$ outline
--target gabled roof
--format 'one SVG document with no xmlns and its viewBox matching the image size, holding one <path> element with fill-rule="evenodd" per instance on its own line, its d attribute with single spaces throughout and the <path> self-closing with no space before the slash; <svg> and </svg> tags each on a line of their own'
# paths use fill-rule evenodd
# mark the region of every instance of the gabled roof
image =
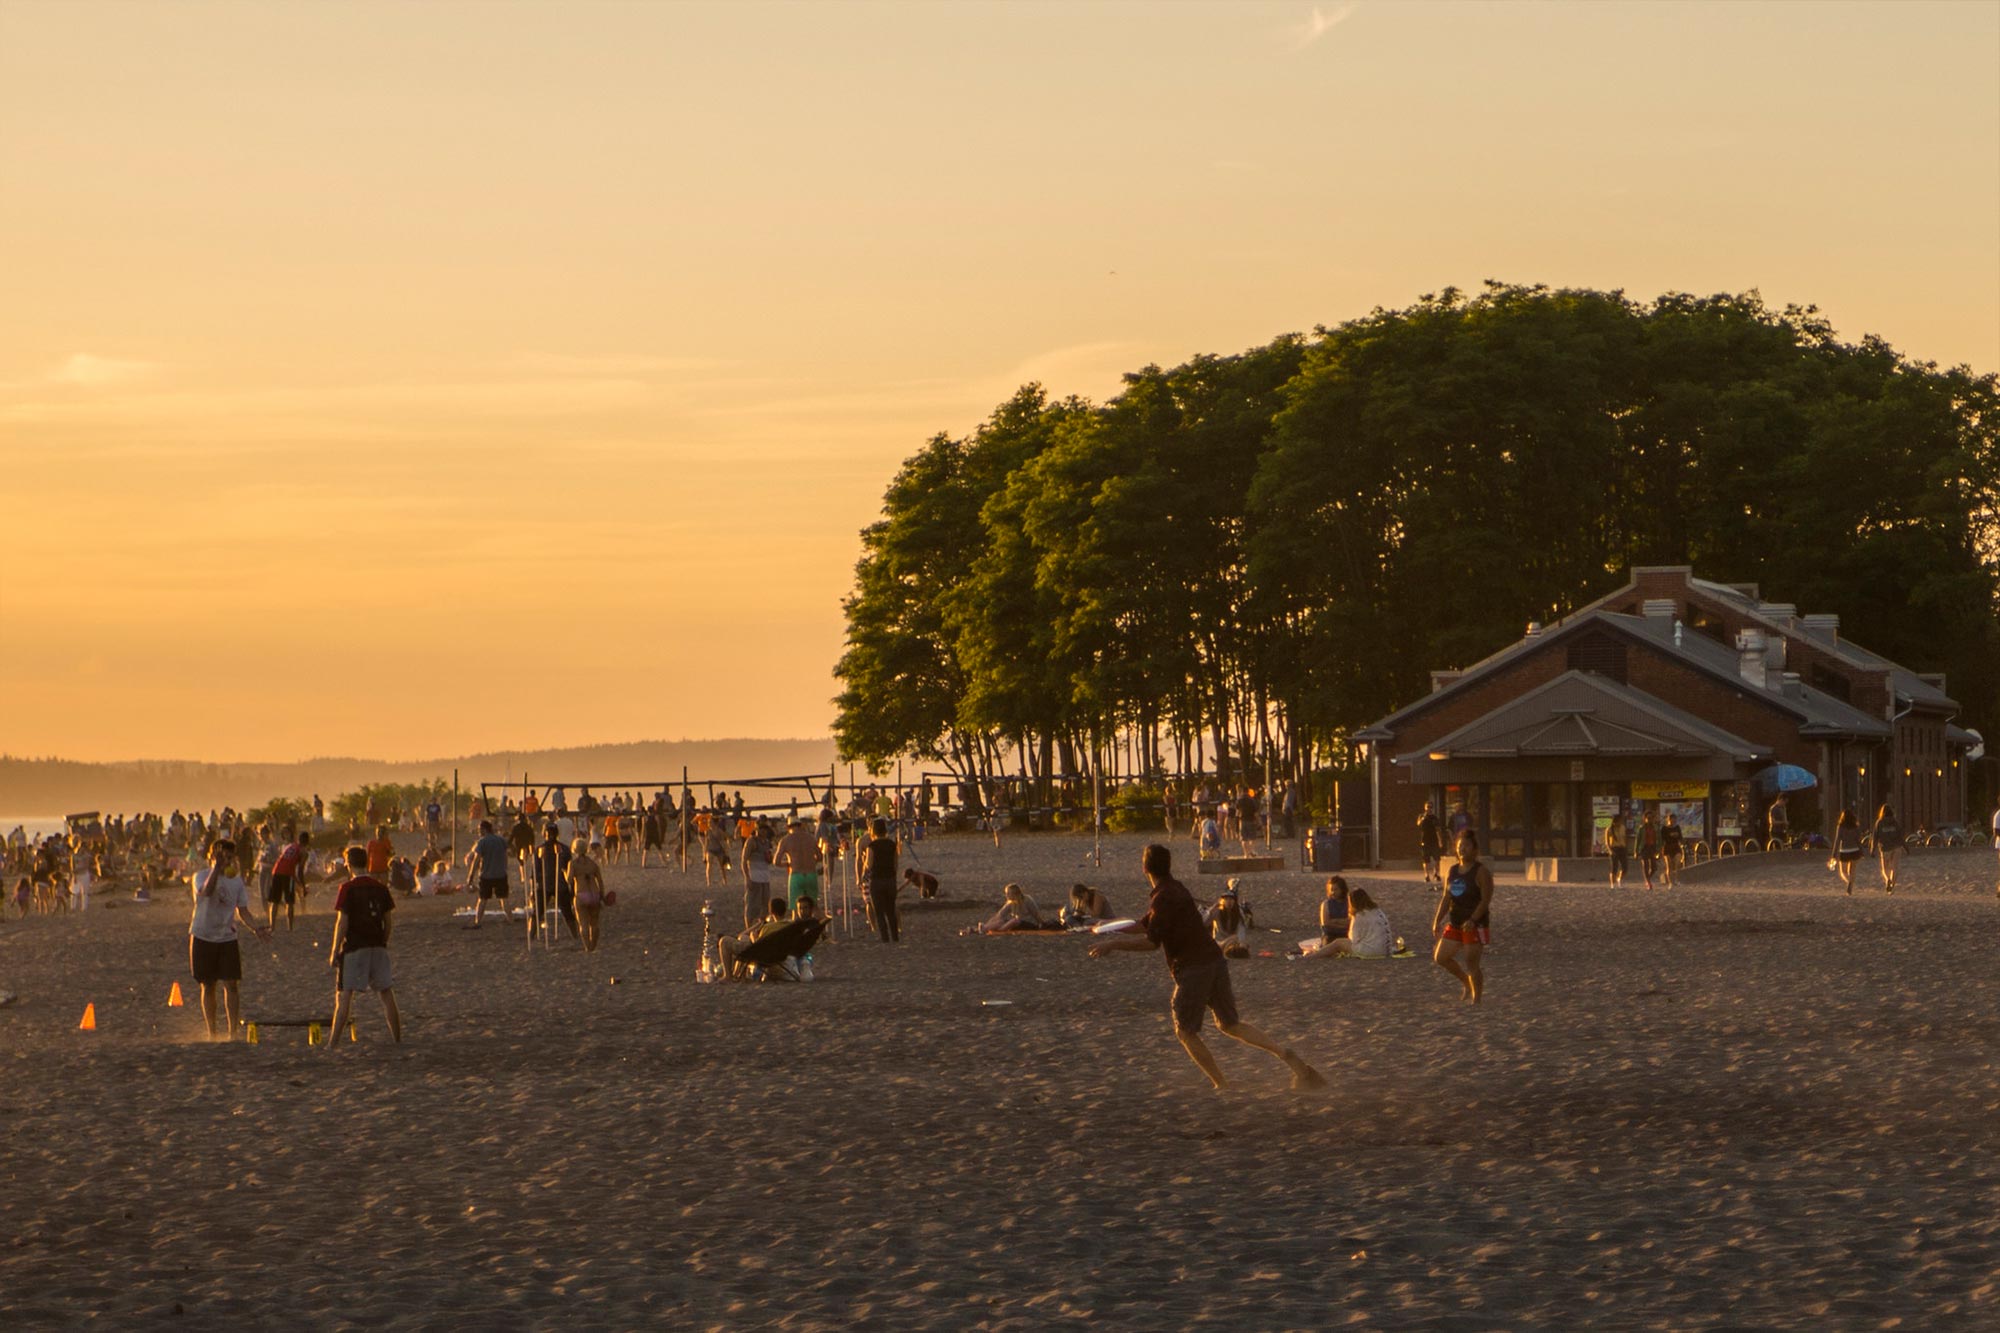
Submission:
<svg viewBox="0 0 2000 1333">
<path fill-rule="evenodd" d="M 1801 639 L 1847 663 L 1861 669 L 1890 672 L 1892 688 L 1902 702 L 1957 710 L 1958 702 L 1913 671 L 1841 637 L 1815 629 L 1798 616 L 1775 616 L 1765 613 L 1766 603 L 1738 587 L 1693 577 L 1690 572 L 1689 586 L 1713 598 L 1730 604 L 1741 614 L 1770 630 L 1792 638 Z M 1584 609 L 1594 609 L 1632 590 L 1636 580 Z"/>
<path fill-rule="evenodd" d="M 1406 721 L 1451 696 L 1535 651 L 1547 651 L 1591 626 L 1601 626 L 1673 658 L 1800 720 L 1801 735 L 1886 737 L 1892 733 L 1889 724 L 1804 683 L 1784 680 L 1782 675 L 1761 688 L 1740 675 L 1737 651 L 1692 630 L 1685 630 L 1677 643 L 1671 620 L 1586 609 L 1566 618 L 1557 626 L 1503 648 L 1462 673 L 1455 681 L 1353 734 L 1355 740 L 1389 741 Z"/>
<path fill-rule="evenodd" d="M 1669 758 L 1721 756 L 1740 763 L 1768 758 L 1771 752 L 1633 688 L 1595 674 L 1572 670 L 1513 700 L 1419 751 L 1395 758 L 1399 763 L 1425 757 L 1463 759 L 1565 758 L 1570 757 Z"/>
<path fill-rule="evenodd" d="M 1621 623 L 1633 633 L 1716 676 L 1726 678 L 1754 696 L 1763 698 L 1801 718 L 1803 734 L 1862 735 L 1888 737 L 1892 729 L 1887 722 L 1800 681 L 1784 681 L 1782 673 L 1773 673 L 1773 679 L 1761 689 L 1741 676 L 1739 651 L 1692 630 L 1684 632 L 1679 643 L 1673 641 L 1672 621 L 1600 612 L 1602 620 Z"/>
</svg>

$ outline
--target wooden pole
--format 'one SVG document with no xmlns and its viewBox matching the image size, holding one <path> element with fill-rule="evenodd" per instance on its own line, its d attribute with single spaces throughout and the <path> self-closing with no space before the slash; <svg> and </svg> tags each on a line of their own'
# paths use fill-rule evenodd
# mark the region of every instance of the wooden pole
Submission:
<svg viewBox="0 0 2000 1333">
<path fill-rule="evenodd" d="M 1093 866 L 1101 868 L 1101 830 L 1102 826 L 1101 803 L 1101 785 L 1100 781 L 1101 761 L 1097 737 L 1094 733 L 1091 758 L 1092 781 L 1093 837 Z"/>
<path fill-rule="evenodd" d="M 683 781 L 679 804 L 680 835 L 679 840 L 680 867 L 681 873 L 685 874 L 687 869 L 687 844 L 688 814 L 687 808 L 689 792 L 688 787 L 688 769 L 684 764 L 683 771 Z"/>
<path fill-rule="evenodd" d="M 451 863 L 455 870 L 458 864 L 458 830 L 457 807 L 460 785 L 460 771 L 456 766 L 454 770 L 451 811 Z"/>
<path fill-rule="evenodd" d="M 1273 793 L 1271 785 L 1271 766 L 1270 747 L 1267 734 L 1264 750 L 1264 799 L 1262 803 L 1262 812 L 1265 823 L 1265 849 L 1267 856 L 1272 848 L 1271 833 L 1274 814 Z"/>
</svg>

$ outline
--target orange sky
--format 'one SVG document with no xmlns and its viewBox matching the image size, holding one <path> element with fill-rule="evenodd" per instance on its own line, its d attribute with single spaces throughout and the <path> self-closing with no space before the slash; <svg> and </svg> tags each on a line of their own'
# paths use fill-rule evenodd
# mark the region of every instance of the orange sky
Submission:
<svg viewBox="0 0 2000 1333">
<path fill-rule="evenodd" d="M 1657 291 L 1761 289 L 1771 303 L 1816 302 L 1845 336 L 1879 333 L 1912 356 L 2000 369 L 2000 4 L 1343 5 L 59 4 L 0 2 L 0 440 L 10 553 L 0 590 L 0 752 L 92 758 L 426 757 L 483 749 L 664 737 L 825 735 L 856 542 L 896 464 L 935 430 L 966 431 L 1023 379 L 1102 398 L 1125 368 L 1243 346 L 1486 278 Z"/>
</svg>

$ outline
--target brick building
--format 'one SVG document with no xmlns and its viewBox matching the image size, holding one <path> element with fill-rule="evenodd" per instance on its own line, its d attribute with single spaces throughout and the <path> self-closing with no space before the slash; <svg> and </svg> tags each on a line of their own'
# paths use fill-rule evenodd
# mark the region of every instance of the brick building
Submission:
<svg viewBox="0 0 2000 1333">
<path fill-rule="evenodd" d="M 1487 854 L 1499 859 L 1588 855 L 1614 816 L 1635 821 L 1643 810 L 1673 811 L 1692 842 L 1763 837 L 1774 792 L 1757 777 L 1778 763 L 1805 769 L 1818 785 L 1784 798 L 1793 830 L 1829 832 L 1842 806 L 1866 820 L 1884 799 L 1892 801 L 1906 830 L 1963 823 L 1967 813 L 1968 750 L 1979 738 L 1953 725 L 1958 708 L 1940 676 L 1912 672 L 1842 638 L 1837 616 L 1799 614 L 1794 605 L 1762 601 L 1755 585 L 1713 583 L 1678 567 L 1635 567 L 1626 586 L 1551 626 L 1530 625 L 1523 639 L 1465 670 L 1433 672 L 1431 693 L 1354 735 L 1369 746 L 1377 859 L 1393 864 L 1417 859 L 1416 822 L 1424 803 L 1481 831 Z"/>
</svg>

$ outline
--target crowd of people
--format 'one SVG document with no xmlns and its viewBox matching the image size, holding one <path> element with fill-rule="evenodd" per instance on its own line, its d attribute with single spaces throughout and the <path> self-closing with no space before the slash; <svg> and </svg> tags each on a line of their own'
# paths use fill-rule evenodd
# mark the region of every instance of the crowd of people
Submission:
<svg viewBox="0 0 2000 1333">
<path fill-rule="evenodd" d="M 706 884 L 741 883 L 743 922 L 704 948 L 702 970 L 714 980 L 811 976 L 811 949 L 830 922 L 821 903 L 847 870 L 875 939 L 892 947 L 902 941 L 901 893 L 939 898 L 938 877 L 910 864 L 918 806 L 909 792 L 858 791 L 846 806 L 788 804 L 783 815 L 746 807 L 739 792 L 698 808 L 685 787 L 681 794 L 581 796 L 573 810 L 562 791 L 495 806 L 463 859 L 463 888 L 476 894 L 466 927 L 478 930 L 492 910 L 505 922 L 518 888 L 528 942 L 552 943 L 564 929 L 586 953 L 600 949 L 606 911 L 616 903 L 605 868 L 699 851 Z M 220 1041 L 242 1032 L 240 932 L 267 940 L 293 930 L 308 893 L 333 889 L 334 1031 L 348 1018 L 357 991 L 378 993 L 391 1037 L 402 1038 L 388 949 L 397 897 L 457 892 L 461 881 L 434 831 L 415 860 L 398 853 L 389 823 L 375 826 L 365 841 L 332 835 L 322 820 L 276 826 L 224 810 L 72 820 L 64 831 L 33 839 L 17 828 L 4 841 L 18 911 L 61 911 L 125 886 L 143 900 L 167 885 L 185 884 L 193 895 L 188 957 L 206 1030 Z M 1238 1018 L 1226 961 L 1253 956 L 1256 919 L 1242 880 L 1233 878 L 1205 909 L 1171 876 L 1171 852 L 1155 843 L 1142 864 L 1153 891 L 1144 916 L 1121 919 L 1103 889 L 1077 882 L 1059 912 L 1046 909 L 1019 883 L 1006 884 L 997 911 L 962 934 L 1092 931 L 1092 957 L 1126 949 L 1163 949 L 1176 982 L 1172 1015 L 1188 1055 L 1220 1086 L 1220 1077 L 1198 1033 L 1205 1012 L 1225 1035 L 1280 1056 L 1304 1082 L 1316 1076 L 1293 1055 Z M 1437 886 L 1430 957 L 1473 1005 L 1484 998 L 1494 885 L 1476 831 L 1424 807 L 1419 826 L 1426 882 Z M 1316 933 L 1290 955 L 1300 960 L 1413 958 L 1375 897 L 1336 873 L 1325 880 Z M 1627 837 L 1622 818 L 1604 832 L 1616 886 L 1635 852 L 1646 887 L 1676 885 L 1685 847 L 1672 812 L 1645 811 Z M 1897 890 L 1905 839 L 1895 811 L 1884 803 L 1867 826 L 1849 809 L 1838 818 L 1828 863 L 1851 894 L 1858 862 L 1873 852 L 1887 894 Z M 1223 800 L 1197 787 L 1198 830 L 1229 813 L 1241 838 L 1264 816 L 1253 792 Z M 1990 829 L 2000 851 L 2000 809 Z"/>
</svg>

